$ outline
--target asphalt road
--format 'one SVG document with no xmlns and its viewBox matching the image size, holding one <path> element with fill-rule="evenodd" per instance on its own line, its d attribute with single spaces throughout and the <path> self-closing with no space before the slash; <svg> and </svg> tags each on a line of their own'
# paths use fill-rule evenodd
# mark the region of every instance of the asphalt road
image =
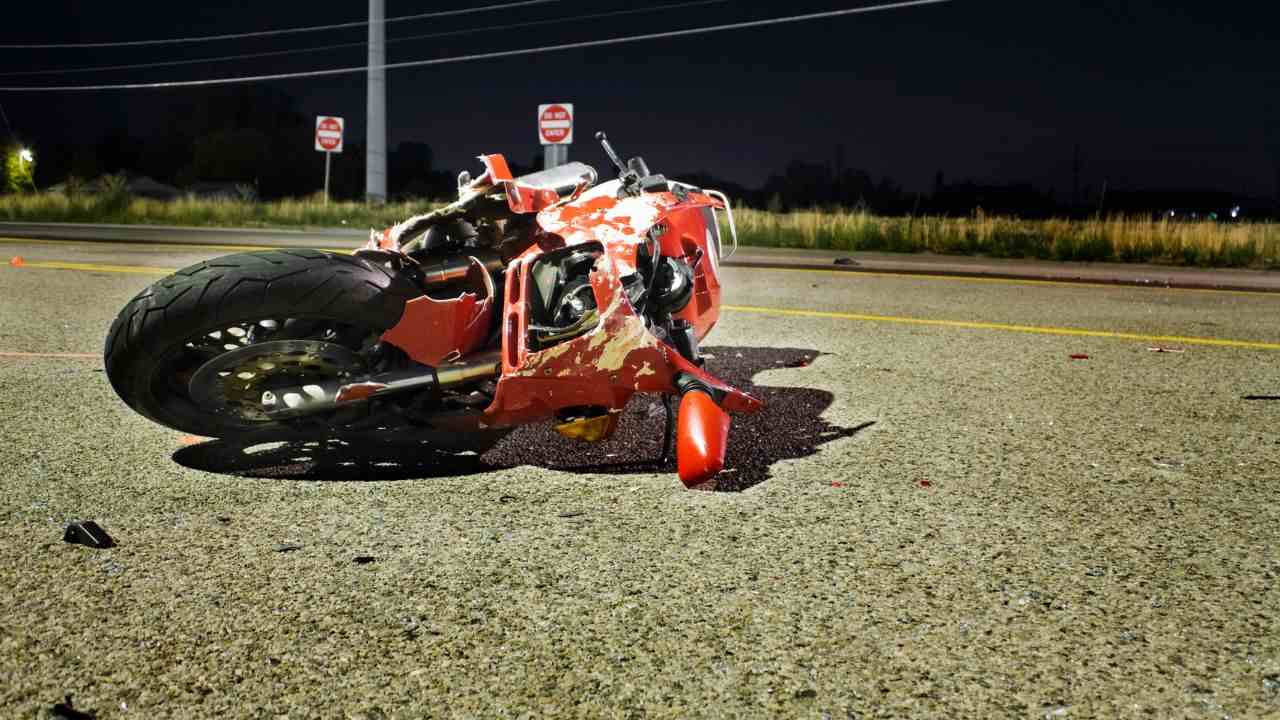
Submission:
<svg viewBox="0 0 1280 720">
<path fill-rule="evenodd" d="M 67 696 L 99 717 L 1060 717 L 1257 717 L 1280 714 L 1280 299 L 1278 295 L 737 268 L 726 271 L 728 309 L 709 341 L 709 367 L 761 395 L 768 409 L 735 422 L 720 492 L 688 492 L 669 469 L 653 467 L 660 419 L 645 399 L 633 403 L 620 436 L 597 446 L 577 446 L 542 428 L 519 429 L 482 457 L 439 457 L 427 448 L 292 444 L 251 447 L 186 438 L 129 412 L 104 381 L 99 354 L 108 322 L 130 297 L 168 270 L 224 251 L 160 245 L 5 241 L 0 283 L 0 717 L 37 717 Z M 61 542 L 64 522 L 94 518 L 119 546 L 97 551 Z"/>
<path fill-rule="evenodd" d="M 1280 274 L 1277 270 L 1237 269 L 1212 269 L 1129 263 L 1052 262 L 1029 259 L 995 258 L 945 255 L 791 249 L 743 246 L 725 263 L 732 266 L 766 268 L 789 267 L 820 268 L 864 274 L 918 274 L 1005 279 L 1043 279 L 1067 282 L 1280 292 Z M 260 228 L 210 228 L 140 225 L 0 222 L 0 249 L 9 241 L 20 239 L 104 241 L 149 245 L 184 245 L 220 246 L 228 249 L 262 247 L 301 247 L 344 250 L 357 247 L 368 239 L 367 228 L 272 229 Z"/>
</svg>

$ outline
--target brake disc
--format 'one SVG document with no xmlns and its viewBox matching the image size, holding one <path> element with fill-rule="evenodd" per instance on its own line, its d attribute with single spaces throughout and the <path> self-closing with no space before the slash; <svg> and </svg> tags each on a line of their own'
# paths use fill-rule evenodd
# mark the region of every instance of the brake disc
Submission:
<svg viewBox="0 0 1280 720">
<path fill-rule="evenodd" d="M 309 382 L 350 378 L 354 372 L 364 369 L 360 355 L 342 345 L 316 340 L 281 340 L 255 343 L 221 354 L 200 366 L 192 376 L 188 388 L 190 397 L 205 410 L 234 414 L 246 420 L 264 422 L 271 419 L 265 413 L 262 401 L 263 393 L 279 387 L 304 386 Z"/>
</svg>

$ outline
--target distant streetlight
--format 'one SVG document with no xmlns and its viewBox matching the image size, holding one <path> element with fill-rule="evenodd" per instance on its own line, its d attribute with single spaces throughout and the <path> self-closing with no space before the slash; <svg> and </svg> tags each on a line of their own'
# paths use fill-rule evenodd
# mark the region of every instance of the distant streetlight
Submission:
<svg viewBox="0 0 1280 720">
<path fill-rule="evenodd" d="M 19 167 L 20 173 L 27 176 L 27 179 L 30 184 L 33 191 L 38 191 L 34 181 L 34 168 L 32 167 L 34 163 L 34 153 L 30 148 L 22 147 L 18 151 Z"/>
</svg>

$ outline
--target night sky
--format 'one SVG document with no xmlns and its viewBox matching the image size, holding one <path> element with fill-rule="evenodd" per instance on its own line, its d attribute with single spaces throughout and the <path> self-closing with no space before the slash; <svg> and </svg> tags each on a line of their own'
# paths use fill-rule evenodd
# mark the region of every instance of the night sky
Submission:
<svg viewBox="0 0 1280 720">
<path fill-rule="evenodd" d="M 1266 197 L 1280 195 L 1280 54 L 1272 42 L 1280 23 L 1276 3 L 1124 0 L 1068 3 L 958 0 L 944 4 L 796 24 L 540 55 L 388 72 L 389 144 L 425 140 L 435 151 L 437 169 L 469 168 L 478 152 L 503 152 L 524 162 L 539 152 L 533 122 L 538 102 L 573 102 L 578 113 L 571 158 L 606 165 L 590 134 L 604 128 L 623 154 L 644 154 L 656 172 L 704 171 L 748 185 L 758 185 L 793 159 L 825 163 L 840 152 L 845 166 L 889 176 L 910 190 L 930 190 L 939 170 L 949 179 L 994 183 L 1027 182 L 1062 193 L 1071 191 L 1073 147 L 1081 146 L 1081 183 L 1133 189 L 1213 189 Z M 367 19 L 367 4 L 296 0 L 199 4 L 146 0 L 109 4 L 50 0 L 7 5 L 0 43 L 132 40 L 242 32 Z M 851 7 L 859 2 L 726 2 L 679 10 L 388 44 L 389 62 L 540 45 Z M 169 110 L 173 100 L 202 90 L 138 90 L 64 94 L 0 93 L 0 102 L 18 134 L 39 143 L 95 136 L 112 127 L 126 127 L 139 138 L 182 119 Z M 0 73 L 191 58 L 364 41 L 362 28 L 249 40 L 102 50 L 0 50 Z M 45 85 L 193 79 L 362 65 L 366 50 L 356 47 L 288 57 L 94 74 L 0 77 L 0 85 Z M 387 39 L 643 6 L 632 2 L 566 0 L 521 9 L 388 25 Z M 364 76 L 357 75 L 272 82 L 298 99 L 302 113 L 346 116 L 350 141 L 363 141 Z M 387 0 L 387 16 L 491 4 Z"/>
</svg>

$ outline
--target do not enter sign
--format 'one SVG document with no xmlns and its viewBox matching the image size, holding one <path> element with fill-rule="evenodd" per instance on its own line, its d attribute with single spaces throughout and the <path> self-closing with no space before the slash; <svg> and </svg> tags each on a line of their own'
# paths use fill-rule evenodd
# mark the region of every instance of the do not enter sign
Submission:
<svg viewBox="0 0 1280 720">
<path fill-rule="evenodd" d="M 316 118 L 315 151 L 342 153 L 344 121 L 342 117 L 319 116 Z"/>
<path fill-rule="evenodd" d="M 538 125 L 540 142 L 545 145 L 572 144 L 573 105 L 569 103 L 561 104 L 546 104 L 538 106 Z"/>
</svg>

